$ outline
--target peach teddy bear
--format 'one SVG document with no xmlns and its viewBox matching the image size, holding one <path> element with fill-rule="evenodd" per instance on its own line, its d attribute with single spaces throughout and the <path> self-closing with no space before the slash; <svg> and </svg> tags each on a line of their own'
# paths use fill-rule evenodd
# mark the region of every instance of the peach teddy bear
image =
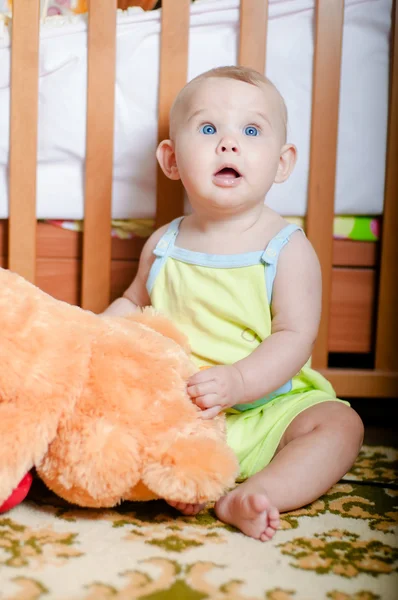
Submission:
<svg viewBox="0 0 398 600">
<path fill-rule="evenodd" d="M 16 274 L 0 268 L 0 508 L 34 465 L 45 484 L 57 494 L 70 502 L 87 507 L 110 507 L 124 500 L 147 500 L 159 497 L 189 503 L 217 500 L 234 483 L 238 468 L 237 460 L 226 443 L 223 416 L 213 420 L 201 420 L 199 409 L 190 401 L 186 392 L 186 381 L 196 370 L 190 359 L 186 340 L 169 321 L 149 310 L 136 313 L 127 318 L 102 317 L 52 298 Z"/>
</svg>

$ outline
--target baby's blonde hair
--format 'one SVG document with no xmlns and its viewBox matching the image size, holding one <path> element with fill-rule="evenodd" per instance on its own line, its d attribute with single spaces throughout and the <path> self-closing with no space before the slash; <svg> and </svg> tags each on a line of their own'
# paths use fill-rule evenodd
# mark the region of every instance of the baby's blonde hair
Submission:
<svg viewBox="0 0 398 600">
<path fill-rule="evenodd" d="M 171 108 L 170 115 L 170 134 L 172 138 L 175 132 L 178 113 L 185 99 L 187 90 L 204 80 L 210 78 L 223 78 L 241 81 L 258 87 L 265 86 L 270 86 L 276 93 L 280 102 L 284 129 L 284 136 L 286 140 L 287 126 L 287 110 L 285 102 L 279 91 L 273 83 L 265 76 L 259 72 L 251 68 L 239 66 L 223 66 L 214 68 L 200 74 L 187 83 L 178 94 Z"/>
</svg>

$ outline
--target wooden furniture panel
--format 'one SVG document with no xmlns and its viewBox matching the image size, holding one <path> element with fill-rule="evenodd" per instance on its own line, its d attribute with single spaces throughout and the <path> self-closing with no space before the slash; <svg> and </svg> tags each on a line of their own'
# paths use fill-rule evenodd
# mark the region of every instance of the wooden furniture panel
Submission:
<svg viewBox="0 0 398 600">
<path fill-rule="evenodd" d="M 331 320 L 328 342 L 329 352 L 352 352 L 365 353 L 371 350 L 372 343 L 376 286 L 376 272 L 374 268 L 361 268 L 374 265 L 376 253 L 376 244 L 334 240 L 335 256 L 348 267 L 358 262 L 360 268 L 334 268 L 332 278 Z M 39 222 L 37 228 L 37 284 L 47 292 L 56 297 L 74 304 L 80 304 L 80 287 L 82 247 L 82 234 Z M 130 240 L 111 239 L 112 252 L 111 275 L 111 300 L 122 294 L 131 282 L 138 266 L 138 261 L 145 239 L 137 238 Z M 7 223 L 0 220 L 0 256 L 7 256 Z M 2 265 L 6 267 L 6 259 L 2 258 Z M 356 244 L 362 251 L 358 251 Z"/>
<path fill-rule="evenodd" d="M 367 267 L 376 267 L 377 263 L 379 248 L 379 242 L 363 242 L 348 240 L 333 240 L 333 266 Z"/>
<path fill-rule="evenodd" d="M 112 260 L 111 267 L 111 301 L 122 295 L 122 294 L 131 283 L 137 272 L 138 266 L 138 261 L 121 261 Z"/>
<path fill-rule="evenodd" d="M 336 391 L 338 396 L 344 398 L 373 398 L 378 399 L 382 398 L 389 399 L 394 399 L 398 398 L 398 373 L 379 370 L 345 369 L 325 369 L 320 371 L 331 383 Z"/>
<path fill-rule="evenodd" d="M 40 258 L 49 258 L 53 259 L 62 258 L 82 258 L 82 245 L 83 237 L 82 233 L 71 231 L 45 223 L 41 222 L 37 224 L 37 256 Z M 136 238 L 129 240 L 124 240 L 113 238 L 111 240 L 111 255 L 113 259 L 120 260 L 125 260 L 138 259 L 146 239 L 142 238 Z M 6 221 L 0 219 L 0 256 L 7 256 L 7 245 L 8 237 Z"/>
<path fill-rule="evenodd" d="M 37 257 L 61 257 L 82 257 L 82 233 L 66 230 L 41 221 L 37 226 Z M 378 249 L 378 243 L 372 242 L 358 242 L 347 240 L 333 240 L 333 265 L 341 267 L 347 266 L 352 267 L 375 267 L 377 263 Z M 111 244 L 111 254 L 113 259 L 126 259 L 139 258 L 142 249 L 146 239 L 142 238 L 136 238 L 129 240 L 123 240 L 112 237 Z M 7 223 L 3 219 L 0 223 L 0 255 L 6 256 L 8 242 Z"/>
<path fill-rule="evenodd" d="M 82 234 L 77 232 L 67 230 L 48 223 L 38 222 L 37 227 L 37 256 L 55 258 L 59 257 L 70 258 L 82 256 Z M 375 267 L 377 263 L 378 249 L 378 242 L 359 242 L 347 240 L 333 240 L 333 265 L 341 267 Z M 142 238 L 136 238 L 126 240 L 111 238 L 111 254 L 113 259 L 138 259 L 146 239 Z M 0 256 L 6 256 L 8 240 L 7 221 L 0 219 Z"/>
<path fill-rule="evenodd" d="M 81 276 L 82 260 L 71 258 L 37 258 L 36 270 L 37 274 L 36 283 L 41 289 L 55 298 L 76 305 L 80 305 L 81 289 Z M 138 261 L 134 260 L 111 260 L 111 301 L 120 296 L 127 288 L 135 276 L 138 266 Z M 0 267 L 7 267 L 7 258 L 0 256 Z"/>
<path fill-rule="evenodd" d="M 54 259 L 48 258 L 38 258 L 37 263 L 37 284 L 43 291 L 60 300 L 76 305 L 80 304 L 81 284 L 81 262 L 75 259 L 61 258 Z"/>
<path fill-rule="evenodd" d="M 328 341 L 328 352 L 363 353 L 368 353 L 372 350 L 376 287 L 376 273 L 374 269 L 338 268 L 332 268 L 331 308 L 330 323 Z"/>
</svg>

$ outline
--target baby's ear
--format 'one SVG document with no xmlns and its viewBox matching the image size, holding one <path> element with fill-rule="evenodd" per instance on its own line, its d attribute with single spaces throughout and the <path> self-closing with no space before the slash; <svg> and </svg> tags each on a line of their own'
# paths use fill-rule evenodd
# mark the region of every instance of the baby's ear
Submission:
<svg viewBox="0 0 398 600">
<path fill-rule="evenodd" d="M 156 156 L 160 166 L 167 177 L 173 180 L 177 180 L 181 178 L 180 177 L 177 165 L 174 147 L 174 143 L 170 140 L 163 140 L 159 145 L 156 152 Z"/>
<path fill-rule="evenodd" d="M 277 171 L 275 178 L 275 183 L 281 183 L 287 180 L 294 168 L 297 158 L 297 151 L 296 147 L 292 144 L 285 144 L 282 148 L 280 155 L 279 163 Z"/>
</svg>

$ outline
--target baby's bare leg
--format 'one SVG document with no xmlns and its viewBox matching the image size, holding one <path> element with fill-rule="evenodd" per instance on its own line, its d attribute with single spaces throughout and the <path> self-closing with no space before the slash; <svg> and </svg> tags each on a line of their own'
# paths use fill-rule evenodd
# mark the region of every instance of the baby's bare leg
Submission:
<svg viewBox="0 0 398 600">
<path fill-rule="evenodd" d="M 349 470 L 358 455 L 363 439 L 363 425 L 357 413 L 346 405 L 338 402 L 325 402 L 307 409 L 296 417 L 289 426 L 284 434 L 274 457 L 269 465 L 218 501 L 215 508 L 217 516 L 223 521 L 234 525 L 248 536 L 265 541 L 272 538 L 278 525 L 278 512 L 283 512 L 299 508 L 319 498 Z"/>
</svg>

